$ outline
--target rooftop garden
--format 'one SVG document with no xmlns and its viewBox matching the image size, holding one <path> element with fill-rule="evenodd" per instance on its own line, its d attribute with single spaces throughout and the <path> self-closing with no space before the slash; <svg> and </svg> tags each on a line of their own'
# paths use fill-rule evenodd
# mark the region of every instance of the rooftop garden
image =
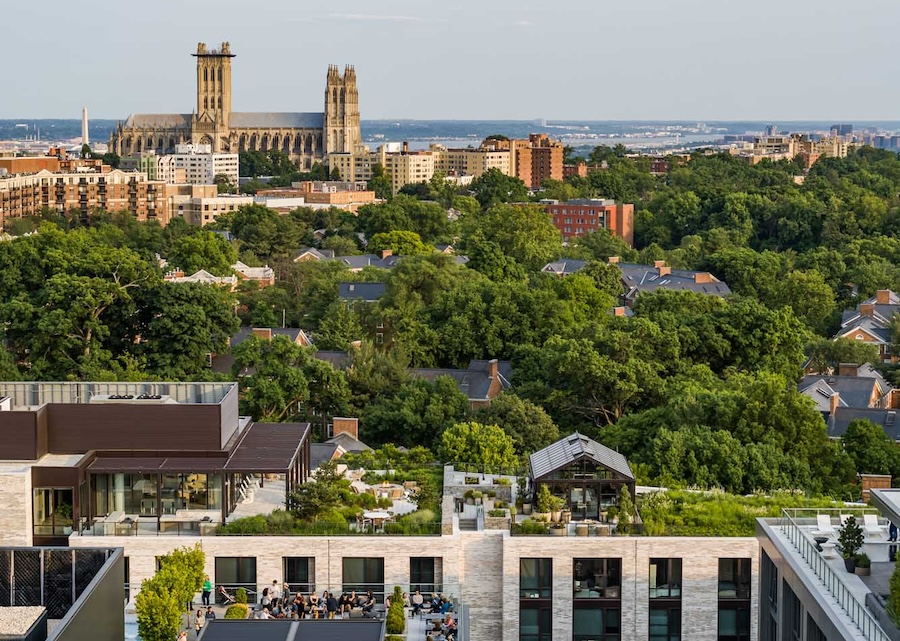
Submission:
<svg viewBox="0 0 900 641">
<path fill-rule="evenodd" d="M 442 488 L 442 469 L 433 464 L 433 457 L 427 449 L 419 447 L 404 451 L 392 446 L 386 446 L 380 449 L 345 456 L 337 461 L 324 462 L 315 472 L 314 479 L 301 484 L 289 498 L 285 509 L 278 509 L 267 515 L 258 515 L 237 519 L 218 528 L 218 535 L 349 535 L 353 534 L 440 535 L 440 500 Z"/>
</svg>

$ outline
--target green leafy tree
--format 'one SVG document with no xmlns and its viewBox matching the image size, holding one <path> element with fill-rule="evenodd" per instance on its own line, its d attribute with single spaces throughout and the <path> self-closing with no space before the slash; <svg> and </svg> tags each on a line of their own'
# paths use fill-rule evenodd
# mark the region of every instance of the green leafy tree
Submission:
<svg viewBox="0 0 900 641">
<path fill-rule="evenodd" d="M 498 425 L 512 438 L 515 452 L 519 457 L 524 457 L 543 448 L 559 439 L 559 430 L 547 413 L 540 406 L 507 391 L 493 398 L 490 404 L 476 413 L 475 417 L 482 425 Z"/>
<path fill-rule="evenodd" d="M 390 248 L 393 254 L 406 256 L 419 255 L 430 253 L 434 251 L 434 247 L 423 243 L 418 233 L 407 231 L 393 231 L 375 234 L 370 240 L 368 248 L 375 252 Z"/>
<path fill-rule="evenodd" d="M 518 459 L 515 453 L 512 438 L 501 428 L 495 425 L 485 425 L 475 422 L 465 422 L 456 424 L 444 431 L 441 437 L 440 456 L 447 462 L 472 464 L 487 470 L 494 469 L 508 469 L 517 466 Z"/>
<path fill-rule="evenodd" d="M 170 641 L 177 637 L 181 625 L 183 605 L 171 591 L 158 586 L 153 580 L 147 580 L 142 583 L 141 590 L 135 600 L 135 606 L 138 623 L 138 634 L 142 640 L 151 641 Z"/>
<path fill-rule="evenodd" d="M 337 463 L 333 461 L 325 461 L 315 471 L 313 480 L 300 484 L 287 500 L 290 511 L 296 518 L 307 521 L 313 520 L 335 508 L 340 502 L 342 486 L 346 484 L 341 474 L 337 470 Z"/>
<path fill-rule="evenodd" d="M 343 301 L 338 300 L 331 304 L 326 311 L 315 334 L 316 345 L 319 349 L 347 351 L 352 342 L 359 340 L 363 337 L 363 330 L 360 320 L 360 316 L 358 311 Z"/>
<path fill-rule="evenodd" d="M 464 246 L 468 238 L 474 237 L 495 243 L 504 253 L 529 270 L 537 270 L 548 261 L 558 258 L 562 250 L 562 242 L 560 233 L 553 225 L 551 220 L 542 207 L 534 205 L 500 205 L 489 208 L 481 217 L 466 219 L 463 224 Z"/>
<path fill-rule="evenodd" d="M 496 168 L 490 168 L 471 183 L 470 190 L 484 210 L 499 203 L 520 202 L 528 201 L 528 188 L 521 180 L 513 176 L 508 176 Z"/>
<path fill-rule="evenodd" d="M 376 198 L 390 200 L 392 196 L 392 186 L 390 177 L 387 173 L 382 165 L 376 163 L 372 168 L 372 176 L 367 183 L 367 190 L 375 192 Z"/>
<path fill-rule="evenodd" d="M 885 433 L 882 427 L 864 419 L 857 419 L 850 422 L 845 433 L 841 439 L 844 449 L 853 461 L 856 471 L 861 474 L 895 474 L 900 466 L 900 458 L 897 446 Z"/>
<path fill-rule="evenodd" d="M 877 363 L 880 359 L 877 347 L 872 344 L 845 338 L 830 339 L 817 337 L 811 340 L 806 346 L 805 351 L 809 359 L 809 366 L 815 373 L 825 373 L 831 370 L 836 370 L 841 363 L 850 363 L 860 365 L 866 363 Z"/>
<path fill-rule="evenodd" d="M 173 244 L 169 251 L 168 259 L 170 264 L 181 269 L 187 274 L 192 274 L 201 269 L 218 276 L 225 276 L 233 274 L 232 265 L 238 260 L 234 249 L 220 236 L 211 232 L 201 231 L 194 234 L 180 237 Z"/>
<path fill-rule="evenodd" d="M 305 372 L 312 358 L 309 352 L 284 336 L 275 336 L 270 341 L 254 336 L 233 347 L 234 364 L 232 370 L 232 376 L 240 378 L 242 411 L 261 421 L 286 421 L 300 412 L 300 406 L 309 400 L 309 379 Z"/>
</svg>

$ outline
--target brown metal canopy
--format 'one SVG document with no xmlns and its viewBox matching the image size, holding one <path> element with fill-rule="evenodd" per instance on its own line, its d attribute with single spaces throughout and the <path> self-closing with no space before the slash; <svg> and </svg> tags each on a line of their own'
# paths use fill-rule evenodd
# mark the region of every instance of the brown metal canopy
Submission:
<svg viewBox="0 0 900 641">
<path fill-rule="evenodd" d="M 246 431 L 226 461 L 223 469 L 228 472 L 243 473 L 284 473 L 292 469 L 297 461 L 303 444 L 308 437 L 311 427 L 309 423 L 253 423 Z"/>
</svg>

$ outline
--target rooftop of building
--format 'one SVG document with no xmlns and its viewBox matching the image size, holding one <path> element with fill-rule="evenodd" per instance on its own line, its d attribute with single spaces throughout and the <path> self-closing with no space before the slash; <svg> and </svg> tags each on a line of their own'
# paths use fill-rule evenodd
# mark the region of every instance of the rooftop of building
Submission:
<svg viewBox="0 0 900 641">
<path fill-rule="evenodd" d="M 147 382 L 136 383 L 116 382 L 0 382 L 0 399 L 9 397 L 12 410 L 38 407 L 47 404 L 86 404 L 111 403 L 141 405 L 178 404 L 220 404 L 235 387 L 237 383 L 191 382 L 167 383 Z"/>
</svg>

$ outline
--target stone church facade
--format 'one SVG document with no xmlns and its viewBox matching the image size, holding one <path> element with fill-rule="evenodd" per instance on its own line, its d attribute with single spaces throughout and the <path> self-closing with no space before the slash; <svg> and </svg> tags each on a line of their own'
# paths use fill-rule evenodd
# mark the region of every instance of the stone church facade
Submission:
<svg viewBox="0 0 900 641">
<path fill-rule="evenodd" d="M 329 66 L 326 78 L 324 113 L 256 113 L 232 111 L 231 59 L 235 57 L 229 43 L 225 42 L 217 49 L 209 49 L 201 42 L 195 52 L 197 77 L 197 102 L 195 111 L 190 114 L 132 114 L 123 122 L 119 122 L 110 137 L 109 149 L 121 156 L 151 151 L 161 154 L 172 153 L 176 144 L 209 144 L 213 152 L 228 153 L 280 150 L 287 154 L 301 169 L 309 169 L 314 162 L 324 162 L 330 153 L 350 153 L 361 143 L 359 105 L 355 69 L 347 65 L 342 75 L 337 66 Z"/>
</svg>

